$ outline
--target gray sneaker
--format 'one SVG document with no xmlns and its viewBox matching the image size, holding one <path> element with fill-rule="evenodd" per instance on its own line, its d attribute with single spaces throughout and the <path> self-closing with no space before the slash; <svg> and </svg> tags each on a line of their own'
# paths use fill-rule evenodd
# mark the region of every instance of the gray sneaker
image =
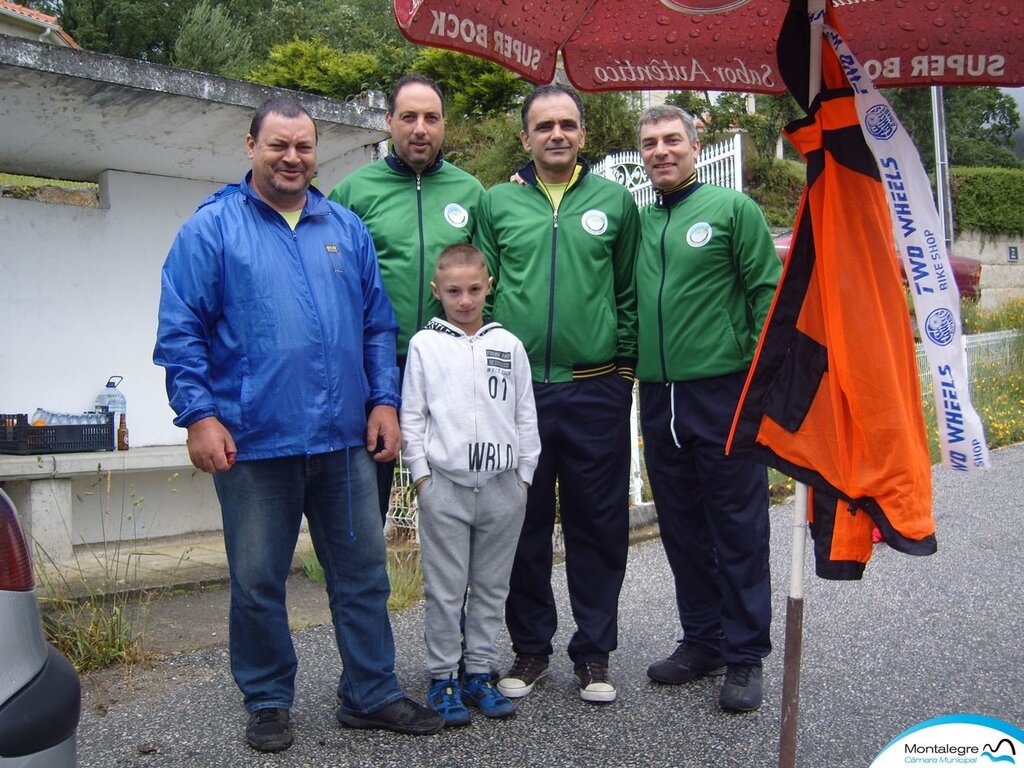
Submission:
<svg viewBox="0 0 1024 768">
<path fill-rule="evenodd" d="M 652 681 L 664 684 L 683 684 L 704 676 L 719 676 L 725 674 L 726 666 L 722 656 L 691 643 L 681 642 L 670 656 L 663 660 L 650 665 L 647 670 L 647 675 Z"/>
</svg>

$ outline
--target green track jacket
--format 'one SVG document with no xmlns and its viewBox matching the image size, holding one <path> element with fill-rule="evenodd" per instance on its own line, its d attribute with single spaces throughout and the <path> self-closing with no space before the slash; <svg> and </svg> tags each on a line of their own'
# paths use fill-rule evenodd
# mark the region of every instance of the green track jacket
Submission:
<svg viewBox="0 0 1024 768">
<path fill-rule="evenodd" d="M 639 325 L 639 355 L 636 378 L 646 382 L 684 381 L 734 373 L 749 368 L 782 270 L 761 211 L 751 198 L 734 190 L 698 183 L 641 209 L 642 233 L 636 271 Z"/>
<path fill-rule="evenodd" d="M 474 177 L 440 158 L 420 176 L 393 154 L 349 174 L 331 191 L 329 198 L 352 210 L 364 221 L 372 236 L 377 253 L 382 279 L 400 326 L 397 348 L 398 357 L 404 360 L 410 338 L 434 316 L 444 316 L 440 302 L 433 297 L 430 288 L 437 256 L 443 248 L 454 243 L 471 242 L 476 228 L 479 204 L 484 189 Z"/>
<path fill-rule="evenodd" d="M 585 161 L 577 181 L 568 188 L 556 213 L 545 193 L 538 185 L 532 162 L 517 172 L 529 184 L 504 183 L 489 189 L 482 201 L 476 241 L 486 256 L 495 284 L 492 316 L 521 339 L 529 356 L 534 382 L 564 382 L 610 372 L 617 368 L 631 379 L 636 357 L 636 299 L 634 287 L 635 256 L 639 233 L 639 214 L 631 195 L 623 186 L 589 173 Z"/>
</svg>

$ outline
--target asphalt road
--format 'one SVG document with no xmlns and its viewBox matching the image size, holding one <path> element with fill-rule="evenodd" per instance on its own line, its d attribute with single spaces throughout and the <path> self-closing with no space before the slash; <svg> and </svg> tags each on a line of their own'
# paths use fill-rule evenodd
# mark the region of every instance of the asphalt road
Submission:
<svg viewBox="0 0 1024 768">
<path fill-rule="evenodd" d="M 246 747 L 243 733 L 246 717 L 230 675 L 226 650 L 217 648 L 175 657 L 136 675 L 132 685 L 111 695 L 88 689 L 78 738 L 81 767 L 397 766 L 595 766 L 766 768 L 777 765 L 782 682 L 783 630 L 790 555 L 790 504 L 773 508 L 774 652 L 765 662 L 765 706 L 755 714 L 729 716 L 717 708 L 717 683 L 705 680 L 683 687 L 659 687 L 646 681 L 645 666 L 671 651 L 678 628 L 670 574 L 659 540 L 633 546 L 621 600 L 619 649 L 612 657 L 611 672 L 620 694 L 612 705 L 596 706 L 580 701 L 566 655 L 555 655 L 550 678 L 520 703 L 517 717 L 506 722 L 475 718 L 473 725 L 424 738 L 341 729 L 333 718 L 335 678 L 340 667 L 329 626 L 294 633 L 301 664 L 294 710 L 295 746 L 279 755 L 259 755 Z M 1024 475 L 1024 445 L 994 452 L 992 472 L 965 476 L 939 469 L 933 471 L 939 553 L 916 559 L 878 545 L 862 582 L 828 582 L 815 578 L 808 558 L 797 764 L 804 767 L 866 768 L 878 752 L 903 730 L 930 718 L 953 713 L 985 714 L 1024 726 L 1024 576 L 1019 484 Z M 393 616 L 400 678 L 411 696 L 424 700 L 421 608 Z M 564 650 L 570 625 L 563 568 L 554 576 L 563 624 L 554 643 Z"/>
</svg>

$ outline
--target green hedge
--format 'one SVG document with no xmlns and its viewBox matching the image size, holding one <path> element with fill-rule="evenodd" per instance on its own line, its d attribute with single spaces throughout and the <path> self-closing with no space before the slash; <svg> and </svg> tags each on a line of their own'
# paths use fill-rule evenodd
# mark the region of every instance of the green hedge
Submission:
<svg viewBox="0 0 1024 768">
<path fill-rule="evenodd" d="M 975 230 L 994 235 L 1006 234 L 1017 235 L 1024 234 L 1024 170 L 996 168 L 952 168 L 949 173 L 956 232 Z"/>
</svg>

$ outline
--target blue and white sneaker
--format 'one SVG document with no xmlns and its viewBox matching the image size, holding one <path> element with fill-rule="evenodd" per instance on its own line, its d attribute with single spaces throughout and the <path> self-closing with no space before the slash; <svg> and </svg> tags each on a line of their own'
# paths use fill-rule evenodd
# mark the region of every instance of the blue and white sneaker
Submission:
<svg viewBox="0 0 1024 768">
<path fill-rule="evenodd" d="M 429 706 L 443 717 L 445 727 L 455 727 L 467 725 L 472 721 L 470 713 L 463 703 L 460 693 L 460 684 L 458 680 L 453 678 L 432 680 L 428 690 L 427 701 Z"/>
<path fill-rule="evenodd" d="M 462 701 L 466 704 L 479 708 L 486 717 L 493 718 L 503 718 L 515 715 L 516 709 L 515 704 L 503 695 L 493 683 L 491 675 L 487 673 L 480 673 L 467 675 L 461 694 Z"/>
</svg>

